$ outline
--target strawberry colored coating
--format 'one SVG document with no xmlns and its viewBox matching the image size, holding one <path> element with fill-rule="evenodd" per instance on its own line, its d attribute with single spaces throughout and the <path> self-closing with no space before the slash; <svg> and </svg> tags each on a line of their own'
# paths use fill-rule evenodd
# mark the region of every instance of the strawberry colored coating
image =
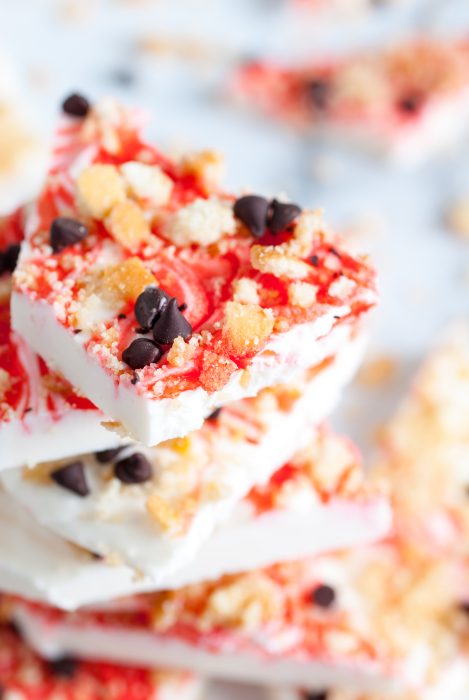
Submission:
<svg viewBox="0 0 469 700">
<path fill-rule="evenodd" d="M 0 298 L 0 368 L 8 377 L 7 384 L 0 393 L 0 421 L 7 422 L 16 419 L 24 419 L 28 414 L 36 412 L 47 413 L 52 421 L 59 420 L 63 413 L 71 409 L 86 410 L 97 410 L 89 400 L 76 394 L 68 382 L 58 375 L 50 371 L 43 360 L 29 350 L 24 342 L 12 331 L 10 321 L 10 301 L 7 293 Z M 12 244 L 21 242 L 23 235 L 23 222 L 24 214 L 20 208 L 11 215 L 0 220 L 0 252 Z M 10 274 L 4 273 L 0 278 L 1 282 L 8 284 Z"/>
<path fill-rule="evenodd" d="M 236 230 L 215 243 L 204 245 L 175 245 L 161 222 L 180 212 L 186 205 L 214 200 L 196 176 L 182 171 L 178 164 L 166 158 L 140 138 L 139 130 L 129 117 L 115 126 L 119 147 L 111 153 L 98 137 L 84 143 L 83 126 L 66 124 L 59 130 L 53 168 L 37 203 L 37 223 L 29 238 L 30 250 L 16 280 L 16 290 L 35 301 L 43 301 L 53 307 L 57 320 L 71 332 L 81 330 L 77 316 L 82 304 L 84 280 L 95 271 L 111 248 L 118 251 L 121 263 L 138 260 L 166 294 L 176 299 L 193 332 L 190 355 L 178 363 L 170 362 L 167 351 L 160 360 L 134 371 L 122 361 L 122 354 L 135 338 L 138 325 L 134 312 L 135 298 L 124 299 L 115 315 L 87 328 L 81 338 L 88 353 L 117 384 L 133 385 L 133 392 L 154 399 L 177 397 L 181 392 L 202 387 L 210 393 L 226 385 L 235 371 L 249 368 L 252 358 L 259 353 L 271 337 L 330 313 L 346 304 L 351 311 L 335 323 L 354 321 L 376 303 L 375 273 L 364 259 L 353 257 L 343 250 L 340 243 L 321 230 L 311 238 L 310 248 L 298 263 L 306 270 L 301 281 L 317 288 L 317 300 L 308 306 L 292 305 L 288 297 L 291 280 L 254 268 L 251 258 L 253 245 L 278 247 L 291 242 L 293 225 L 275 235 L 267 229 L 262 237 L 256 239 L 238 222 Z M 108 219 L 86 219 L 90 232 L 84 239 L 54 255 L 50 251 L 48 233 L 54 218 L 65 215 L 83 219 L 77 199 L 73 165 L 87 148 L 89 168 L 94 165 L 122 167 L 130 161 L 156 167 L 171 184 L 171 194 L 162 214 L 159 209 L 151 222 L 150 237 L 131 249 L 116 245 Z M 256 285 L 261 313 L 266 312 L 274 328 L 255 343 L 231 343 L 224 332 L 223 321 L 227 304 L 234 300 L 233 284 L 241 280 Z M 349 291 L 340 298 L 330 293 L 331 286 L 341 278 L 350 284 Z M 225 210 L 232 210 L 234 197 L 216 191 Z"/>
<path fill-rule="evenodd" d="M 104 663 L 81 661 L 77 663 L 76 669 L 71 678 L 54 674 L 52 666 L 41 659 L 31 651 L 12 628 L 5 625 L 0 628 L 0 679 L 1 689 L 6 697 L 19 697 L 23 700 L 50 700 L 54 697 L 63 700 L 157 700 L 159 680 L 157 672 L 150 670 L 132 667 L 127 667 Z M 164 673 L 161 680 L 164 684 Z"/>
</svg>

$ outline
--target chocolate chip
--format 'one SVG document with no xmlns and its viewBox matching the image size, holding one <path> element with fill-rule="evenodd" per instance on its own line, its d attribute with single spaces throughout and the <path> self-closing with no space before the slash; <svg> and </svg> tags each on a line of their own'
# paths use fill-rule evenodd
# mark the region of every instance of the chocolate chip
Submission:
<svg viewBox="0 0 469 700">
<path fill-rule="evenodd" d="M 128 316 L 124 313 L 119 313 L 117 318 L 120 320 L 125 320 L 127 317 Z"/>
<path fill-rule="evenodd" d="M 178 306 L 179 310 L 182 312 L 186 311 L 188 307 L 187 303 L 184 302 Z"/>
<path fill-rule="evenodd" d="M 51 478 L 60 486 L 78 495 L 83 497 L 88 495 L 90 491 L 87 482 L 83 463 L 79 461 L 76 461 L 62 467 L 50 473 Z"/>
<path fill-rule="evenodd" d="M 133 369 L 140 369 L 152 363 L 158 362 L 162 355 L 162 351 L 151 339 L 145 338 L 137 338 L 122 352 L 122 359 L 127 365 Z"/>
<path fill-rule="evenodd" d="M 273 233 L 278 233 L 285 230 L 301 213 L 301 209 L 297 204 L 279 202 L 279 201 L 275 199 L 271 201 L 267 219 L 267 225 Z"/>
<path fill-rule="evenodd" d="M 78 93 L 73 93 L 64 100 L 62 104 L 62 108 L 63 112 L 69 115 L 82 118 L 86 116 L 90 109 L 91 105 L 87 98 L 82 95 Z"/>
<path fill-rule="evenodd" d="M 15 243 L 10 245 L 3 254 L 3 270 L 8 272 L 13 273 L 15 269 L 17 264 L 20 251 L 20 243 Z"/>
<path fill-rule="evenodd" d="M 219 407 L 213 411 L 206 419 L 208 421 L 216 421 L 220 415 L 222 411 L 222 407 Z"/>
<path fill-rule="evenodd" d="M 328 691 L 315 691 L 311 692 L 306 692 L 303 697 L 304 697 L 304 700 L 327 700 L 328 695 Z"/>
<path fill-rule="evenodd" d="M 414 114 L 420 110 L 422 106 L 423 100 L 422 96 L 416 93 L 402 97 L 398 104 L 398 109 L 402 112 L 409 114 Z"/>
<path fill-rule="evenodd" d="M 72 678 L 75 674 L 78 668 L 79 662 L 75 659 L 71 657 L 65 656 L 58 659 L 49 662 L 49 667 L 53 675 L 63 678 Z"/>
<path fill-rule="evenodd" d="M 149 330 L 159 318 L 161 313 L 168 303 L 171 298 L 163 291 L 155 286 L 148 286 L 138 297 L 135 304 L 135 317 L 143 329 Z"/>
<path fill-rule="evenodd" d="M 89 232 L 87 227 L 80 222 L 74 219 L 66 217 L 57 217 L 52 223 L 50 231 L 50 243 L 55 254 L 70 246 L 80 241 L 87 236 Z"/>
<path fill-rule="evenodd" d="M 99 463 L 104 464 L 113 461 L 121 451 L 125 449 L 126 446 L 123 445 L 116 448 L 113 448 L 96 452 L 94 453 L 95 458 Z"/>
<path fill-rule="evenodd" d="M 234 213 L 236 217 L 242 221 L 254 237 L 259 238 L 263 236 L 265 231 L 267 217 L 269 206 L 268 200 L 263 197 L 254 195 L 248 195 L 237 200 L 234 205 Z"/>
<path fill-rule="evenodd" d="M 192 333 L 192 327 L 178 308 L 178 304 L 177 300 L 173 298 L 168 303 L 153 327 L 153 336 L 156 342 L 164 345 L 172 343 L 176 338 L 181 336 L 186 340 Z"/>
<path fill-rule="evenodd" d="M 330 97 L 331 85 L 329 81 L 326 78 L 318 77 L 309 81 L 306 86 L 306 93 L 309 100 L 314 107 L 319 110 L 324 110 L 327 106 Z"/>
<path fill-rule="evenodd" d="M 318 267 L 319 265 L 319 258 L 317 255 L 313 254 L 310 258 L 310 260 L 311 264 L 315 267 Z"/>
<path fill-rule="evenodd" d="M 319 607 L 328 608 L 332 606 L 335 602 L 336 596 L 334 589 L 330 586 L 324 584 L 316 587 L 311 593 L 311 602 Z"/>
<path fill-rule="evenodd" d="M 135 484 L 145 482 L 152 478 L 153 472 L 152 466 L 144 454 L 137 452 L 123 459 L 116 463 L 114 472 L 116 477 L 122 482 L 126 484 Z"/>
</svg>

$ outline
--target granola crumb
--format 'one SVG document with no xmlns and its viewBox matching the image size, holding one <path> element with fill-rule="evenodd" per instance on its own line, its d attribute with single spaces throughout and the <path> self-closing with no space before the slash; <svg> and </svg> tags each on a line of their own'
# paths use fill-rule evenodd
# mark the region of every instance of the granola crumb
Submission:
<svg viewBox="0 0 469 700">
<path fill-rule="evenodd" d="M 253 304 L 243 304 L 233 301 L 226 304 L 224 321 L 222 330 L 224 339 L 229 349 L 233 354 L 241 356 L 259 350 L 273 331 L 275 317 L 270 309 L 264 309 L 257 305 Z"/>
<path fill-rule="evenodd" d="M 308 308 L 314 304 L 317 297 L 318 287 L 314 285 L 304 282 L 297 281 L 290 283 L 288 290 L 288 296 L 290 304 L 302 308 Z"/>
<path fill-rule="evenodd" d="M 305 279 L 310 273 L 310 269 L 309 265 L 295 256 L 287 253 L 283 246 L 271 246 L 253 245 L 251 248 L 251 263 L 253 268 L 263 273 L 271 274 L 277 277 L 282 278 Z"/>
<path fill-rule="evenodd" d="M 106 218 L 105 222 L 109 232 L 116 241 L 126 249 L 135 252 L 150 236 L 150 228 L 144 216 L 141 208 L 135 203 L 128 199 L 113 206 L 110 213 Z"/>
<path fill-rule="evenodd" d="M 205 246 L 215 243 L 224 235 L 233 235 L 236 230 L 236 223 L 231 206 L 218 199 L 207 199 L 198 198 L 172 215 L 166 223 L 165 234 L 172 242 L 179 246 L 185 246 L 194 243 Z"/>
<path fill-rule="evenodd" d="M 365 362 L 358 374 L 357 379 L 358 383 L 367 388 L 379 388 L 385 385 L 392 383 L 396 376 L 398 369 L 398 363 L 396 359 L 388 355 L 383 355 L 372 358 Z"/>
<path fill-rule="evenodd" d="M 180 167 L 183 174 L 192 175 L 197 179 L 204 189 L 207 194 L 218 189 L 225 175 L 225 161 L 224 157 L 220 152 L 213 150 L 202 150 L 202 151 L 186 154 L 183 156 Z"/>
<path fill-rule="evenodd" d="M 469 239 L 469 196 L 458 200 L 452 203 L 446 215 L 446 221 L 451 230 L 463 239 Z"/>
<path fill-rule="evenodd" d="M 174 367 L 181 367 L 191 360 L 195 352 L 195 348 L 194 345 L 185 342 L 181 336 L 174 340 L 167 356 L 167 360 L 170 365 Z"/>
<path fill-rule="evenodd" d="M 258 290 L 258 286 L 255 280 L 245 277 L 236 280 L 233 284 L 233 300 L 237 302 L 248 304 L 259 304 L 260 300 Z"/>
<path fill-rule="evenodd" d="M 77 198 L 79 209 L 86 215 L 96 219 L 100 220 L 110 213 L 112 208 L 126 199 L 125 187 L 124 182 L 115 166 L 102 164 L 94 164 L 82 171 L 77 180 Z"/>
<path fill-rule="evenodd" d="M 130 195 L 138 200 L 149 203 L 153 207 L 160 207 L 166 205 L 169 201 L 174 187 L 173 182 L 169 176 L 165 174 L 161 168 L 155 165 L 149 165 L 136 161 L 130 161 L 121 166 L 120 170 L 126 182 Z"/>
</svg>

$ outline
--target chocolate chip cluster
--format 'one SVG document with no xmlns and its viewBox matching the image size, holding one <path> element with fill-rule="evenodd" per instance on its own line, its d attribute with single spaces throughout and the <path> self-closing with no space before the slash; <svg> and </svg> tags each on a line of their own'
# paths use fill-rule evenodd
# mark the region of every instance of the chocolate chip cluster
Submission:
<svg viewBox="0 0 469 700">
<path fill-rule="evenodd" d="M 162 290 L 155 286 L 149 286 L 138 297 L 135 304 L 135 316 L 140 326 L 139 332 L 151 333 L 153 338 L 144 337 L 135 339 L 122 353 L 122 360 L 130 367 L 135 370 L 159 361 L 164 353 L 165 346 L 170 346 L 177 337 L 182 337 L 185 341 L 192 333 L 192 327 L 184 316 L 176 299 L 170 297 Z"/>
<path fill-rule="evenodd" d="M 234 203 L 234 214 L 248 229 L 255 238 L 261 238 L 265 233 L 267 229 L 274 235 L 279 233 L 287 229 L 301 213 L 301 208 L 295 204 L 281 202 L 275 199 L 270 201 L 262 196 L 254 195 L 248 195 L 240 198 Z"/>
</svg>

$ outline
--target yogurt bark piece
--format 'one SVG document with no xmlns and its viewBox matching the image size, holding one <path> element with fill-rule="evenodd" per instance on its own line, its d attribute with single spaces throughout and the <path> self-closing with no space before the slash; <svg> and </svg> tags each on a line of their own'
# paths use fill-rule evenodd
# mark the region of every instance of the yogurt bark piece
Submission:
<svg viewBox="0 0 469 700">
<path fill-rule="evenodd" d="M 308 381 L 303 379 L 295 386 L 264 390 L 258 397 L 225 407 L 217 418 L 206 421 L 203 428 L 182 439 L 175 439 L 150 450 L 132 444 L 115 454 L 94 457 L 90 456 L 59 463 L 46 463 L 33 470 L 10 470 L 1 477 L 7 492 L 42 524 L 67 539 L 115 562 L 123 562 L 145 575 L 156 585 L 165 585 L 166 580 L 194 557 L 202 543 L 208 539 L 217 525 L 229 517 L 237 503 L 255 486 L 261 486 L 315 436 L 316 426 L 331 400 L 336 400 L 345 379 L 349 377 L 353 346 L 347 345 L 337 359 Z M 329 461 L 323 477 L 334 479 L 335 469 L 344 466 Z M 321 503 L 311 493 L 303 512 Z M 341 537 L 348 537 L 344 528 Z M 326 540 L 331 533 L 323 533 Z"/>
<path fill-rule="evenodd" d="M 291 378 L 300 370 L 316 365 L 342 347 L 343 336 L 376 302 L 375 273 L 364 259 L 351 257 L 336 238 L 326 230 L 318 212 L 302 210 L 293 204 L 252 195 L 236 198 L 221 191 L 216 182 L 220 164 L 217 155 L 211 152 L 187 156 L 180 162 L 170 161 L 141 139 L 139 119 L 115 105 L 100 104 L 79 119 L 65 121 L 57 135 L 54 164 L 28 222 L 26 240 L 15 277 L 12 307 L 14 328 L 28 340 L 33 348 L 135 439 L 149 446 L 194 431 L 215 408 Z"/>
<path fill-rule="evenodd" d="M 238 503 L 225 523 L 200 545 L 194 558 L 173 572 L 162 564 L 158 577 L 158 587 L 167 589 L 216 578 L 222 575 L 340 548 L 355 546 L 378 540 L 390 532 L 391 514 L 387 497 L 375 489 L 370 489 L 363 483 L 360 456 L 350 442 L 333 434 L 325 428 L 321 428 L 315 440 L 291 461 L 279 469 L 266 484 L 254 487 L 242 502 Z M 156 589 L 152 576 L 137 576 L 130 567 L 100 560 L 93 553 L 76 547 L 37 523 L 32 516 L 7 494 L 0 493 L 0 590 L 72 610 L 84 605 L 112 600 L 117 597 Z"/>
<path fill-rule="evenodd" d="M 363 52 L 340 59 L 319 59 L 298 67 L 281 66 L 267 61 L 251 63 L 241 68 L 235 77 L 234 91 L 241 101 L 293 126 L 346 144 L 357 145 L 385 155 L 403 165 L 414 165 L 449 146 L 457 143 L 466 131 L 469 111 L 469 42 L 450 39 L 418 39 L 388 47 L 383 50 Z"/>
<path fill-rule="evenodd" d="M 390 485 L 394 508 L 400 514 L 397 523 L 401 535 L 416 542 L 436 556 L 468 556 L 469 512 L 467 492 L 469 481 L 469 429 L 466 419 L 469 406 L 469 326 L 462 322 L 448 328 L 422 365 L 407 396 L 382 433 L 382 450 L 375 474 Z"/>
<path fill-rule="evenodd" d="M 17 604 L 14 617 L 31 645 L 50 658 L 63 653 L 114 660 L 126 663 L 165 664 L 176 668 L 188 665 L 211 676 L 274 685 L 299 685 L 311 690 L 338 687 L 376 693 L 393 690 L 398 694 L 408 688 L 417 691 L 427 685 L 434 669 L 454 660 L 467 636 L 469 624 L 467 614 L 461 612 L 451 585 L 454 579 L 447 563 L 430 559 L 406 544 L 394 541 L 374 547 L 304 560 L 222 578 L 216 583 L 201 584 L 170 592 L 142 596 L 115 604 L 69 614 L 23 602 Z"/>
<path fill-rule="evenodd" d="M 201 684 L 195 677 L 187 673 L 148 669 L 111 664 L 76 660 L 70 657 L 58 659 L 53 662 L 44 661 L 31 650 L 12 627 L 4 623 L 0 627 L 0 676 L 2 693 L 6 700 L 50 700 L 54 698 L 65 700 L 145 700 L 195 700 L 200 696 Z"/>
<path fill-rule="evenodd" d="M 33 352 L 26 342 L 10 328 L 10 305 L 11 275 L 16 263 L 23 234 L 25 210 L 20 208 L 15 213 L 0 220 L 0 444 L 0 470 L 27 464 L 32 465 L 51 459 L 57 459 L 85 451 L 102 449 L 118 445 L 121 438 L 103 427 L 104 417 L 88 400 L 74 390 L 67 381 L 49 369 L 41 358 Z"/>
<path fill-rule="evenodd" d="M 434 680 L 430 682 L 428 686 L 417 691 L 411 689 L 389 694 L 370 692 L 364 693 L 351 690 L 332 688 L 313 694 L 307 691 L 298 691 L 286 688 L 280 689 L 273 689 L 265 693 L 266 700 L 394 700 L 433 700 L 446 700 L 450 698 L 454 700 L 467 700 L 469 685 L 469 673 L 467 653 L 467 649 L 461 648 L 454 660 L 449 663 L 435 674 Z"/>
</svg>

